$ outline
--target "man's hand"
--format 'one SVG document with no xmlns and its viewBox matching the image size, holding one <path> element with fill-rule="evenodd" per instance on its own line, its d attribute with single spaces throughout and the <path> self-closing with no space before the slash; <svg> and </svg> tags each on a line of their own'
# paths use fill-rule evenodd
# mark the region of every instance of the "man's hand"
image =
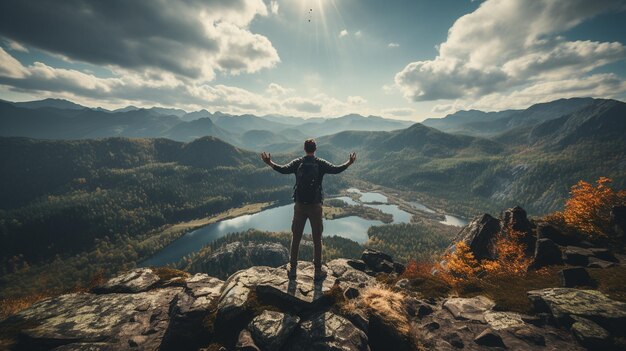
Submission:
<svg viewBox="0 0 626 351">
<path fill-rule="evenodd" d="M 356 154 L 357 153 L 352 152 L 354 153 L 350 153 L 349 158 L 348 164 L 350 165 L 354 163 L 355 162 L 357 157 Z"/>
<path fill-rule="evenodd" d="M 266 164 L 271 166 L 272 164 L 271 158 L 271 154 L 270 153 L 262 152 L 260 156 L 261 156 L 261 158 Z"/>
</svg>

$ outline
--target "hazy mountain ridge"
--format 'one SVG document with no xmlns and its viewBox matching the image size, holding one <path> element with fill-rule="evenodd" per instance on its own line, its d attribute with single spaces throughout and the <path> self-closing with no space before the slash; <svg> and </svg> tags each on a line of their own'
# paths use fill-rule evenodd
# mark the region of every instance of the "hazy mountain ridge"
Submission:
<svg viewBox="0 0 626 351">
<path fill-rule="evenodd" d="M 335 118 L 318 118 L 304 119 L 296 117 L 273 115 L 262 117 L 249 114 L 233 115 L 220 112 L 211 113 L 205 110 L 188 112 L 178 109 L 155 107 L 146 109 L 131 106 L 111 111 L 99 108 L 95 109 L 84 107 L 66 100 L 54 99 L 21 103 L 0 102 L 0 136 L 10 136 L 53 139 L 80 139 L 110 137 L 168 138 L 179 141 L 190 141 L 206 135 L 215 136 L 240 147 L 257 148 L 280 142 L 300 141 L 305 137 L 316 137 L 332 134 L 346 130 L 389 130 L 405 128 L 413 123 L 406 121 L 394 120 L 373 116 L 366 117 L 354 114 Z M 258 132 L 246 135 L 250 131 L 265 131 L 265 133 Z"/>
<path fill-rule="evenodd" d="M 597 100 L 602 99 L 584 98 L 572 98 L 570 99 L 561 99 L 550 102 L 535 104 L 523 110 L 507 110 L 495 112 L 485 112 L 477 110 L 459 111 L 442 118 L 431 118 L 421 121 L 424 125 L 439 129 L 445 132 L 489 137 L 504 133 L 518 127 L 529 126 L 561 117 L 592 104 Z"/>
</svg>

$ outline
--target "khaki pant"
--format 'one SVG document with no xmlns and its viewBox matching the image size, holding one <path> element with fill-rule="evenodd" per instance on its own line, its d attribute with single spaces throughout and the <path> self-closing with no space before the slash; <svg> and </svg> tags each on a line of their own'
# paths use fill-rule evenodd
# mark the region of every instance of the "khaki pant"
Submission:
<svg viewBox="0 0 626 351">
<path fill-rule="evenodd" d="M 307 219 L 310 221 L 312 232 L 312 236 L 314 247 L 314 264 L 317 269 L 321 268 L 321 255 L 322 243 L 321 243 L 323 228 L 323 212 L 321 203 L 315 204 L 304 204 L 296 202 L 294 206 L 294 214 L 292 222 L 292 237 L 290 257 L 290 262 L 294 267 L 297 263 L 299 246 Z"/>
</svg>

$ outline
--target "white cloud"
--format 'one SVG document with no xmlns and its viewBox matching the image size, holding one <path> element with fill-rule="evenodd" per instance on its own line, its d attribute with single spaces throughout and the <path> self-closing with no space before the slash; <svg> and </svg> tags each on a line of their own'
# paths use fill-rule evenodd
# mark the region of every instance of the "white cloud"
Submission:
<svg viewBox="0 0 626 351">
<path fill-rule="evenodd" d="M 19 43 L 13 40 L 9 39 L 5 39 L 1 40 L 4 41 L 9 50 L 23 52 L 28 53 L 29 51 L 26 47 Z"/>
<path fill-rule="evenodd" d="M 147 107 L 157 105 L 165 107 L 176 107 L 190 111 L 204 108 L 214 111 L 221 111 L 236 114 L 250 113 L 257 114 L 276 113 L 306 117 L 315 116 L 334 117 L 351 113 L 378 114 L 369 107 L 366 100 L 359 96 L 350 96 L 344 101 L 323 94 L 315 93 L 309 96 L 297 96 L 294 90 L 282 86 L 276 83 L 270 83 L 263 94 L 236 87 L 219 84 L 213 85 L 181 78 L 168 72 L 156 71 L 139 73 L 127 70 L 112 70 L 114 77 L 104 78 L 74 69 L 56 68 L 40 62 L 25 66 L 0 47 L 0 91 L 7 91 L 11 93 L 28 93 L 34 98 L 56 97 L 68 99 L 87 106 L 100 106 L 106 108 L 116 108 L 131 105 Z"/>
<path fill-rule="evenodd" d="M 272 0 L 270 3 L 270 10 L 272 14 L 277 15 L 278 13 L 279 8 L 279 4 L 278 1 Z"/>
<path fill-rule="evenodd" d="M 288 94 L 294 91 L 291 89 L 285 88 L 280 85 L 276 83 L 271 83 L 267 86 L 269 87 L 266 90 L 270 95 L 275 96 L 279 96 Z"/>
<path fill-rule="evenodd" d="M 355 37 L 360 38 L 358 37 L 362 37 L 363 34 L 361 30 L 359 30 L 354 33 Z"/>
<path fill-rule="evenodd" d="M 438 54 L 433 60 L 417 61 L 409 64 L 395 76 L 395 82 L 407 98 L 414 101 L 445 100 L 459 100 L 474 101 L 498 95 L 499 105 L 519 105 L 518 99 L 534 103 L 548 95 L 554 97 L 564 96 L 574 91 L 581 95 L 591 95 L 600 91 L 609 91 L 608 87 L 623 89 L 623 84 L 615 84 L 621 79 L 615 76 L 609 79 L 605 76 L 589 75 L 596 68 L 626 58 L 626 47 L 619 42 L 569 41 L 558 35 L 592 17 L 605 12 L 624 9 L 624 1 L 614 0 L 570 0 L 566 1 L 538 0 L 530 2 L 523 0 L 486 0 L 477 10 L 458 19 L 449 30 L 447 40 L 438 46 Z M 558 91 L 556 82 L 567 83 L 567 91 Z"/>
<path fill-rule="evenodd" d="M 341 30 L 339 34 L 339 38 L 345 37 L 349 35 L 349 32 L 345 29 L 343 30 Z"/>
<path fill-rule="evenodd" d="M 400 44 L 398 43 L 392 42 L 388 44 L 388 47 L 391 48 L 396 48 L 400 46 Z"/>
</svg>

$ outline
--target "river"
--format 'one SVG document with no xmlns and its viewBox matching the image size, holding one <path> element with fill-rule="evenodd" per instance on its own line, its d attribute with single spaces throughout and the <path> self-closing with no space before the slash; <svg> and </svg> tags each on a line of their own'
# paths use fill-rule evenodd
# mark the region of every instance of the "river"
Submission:
<svg viewBox="0 0 626 351">
<path fill-rule="evenodd" d="M 290 231 L 293 208 L 293 203 L 269 208 L 254 214 L 241 216 L 213 223 L 185 234 L 147 260 L 141 263 L 140 266 L 161 266 L 177 262 L 185 256 L 197 251 L 207 244 L 230 233 L 242 232 L 252 228 L 264 231 Z M 377 220 L 369 220 L 356 216 L 347 217 L 329 220 L 324 220 L 324 235 L 335 235 L 347 238 L 362 244 L 368 240 L 367 232 L 369 227 L 385 224 Z M 402 210 L 396 205 L 387 203 L 387 197 L 379 193 L 371 192 L 363 192 L 355 188 L 351 188 L 347 191 L 360 195 L 358 202 L 347 196 L 332 198 L 340 200 L 352 205 L 362 205 L 372 207 L 393 215 L 393 223 L 410 223 L 411 214 Z M 465 225 L 460 218 L 446 215 L 446 221 L 440 221 L 445 224 L 456 225 Z M 305 233 L 311 234 L 310 225 L 307 221 Z"/>
</svg>

